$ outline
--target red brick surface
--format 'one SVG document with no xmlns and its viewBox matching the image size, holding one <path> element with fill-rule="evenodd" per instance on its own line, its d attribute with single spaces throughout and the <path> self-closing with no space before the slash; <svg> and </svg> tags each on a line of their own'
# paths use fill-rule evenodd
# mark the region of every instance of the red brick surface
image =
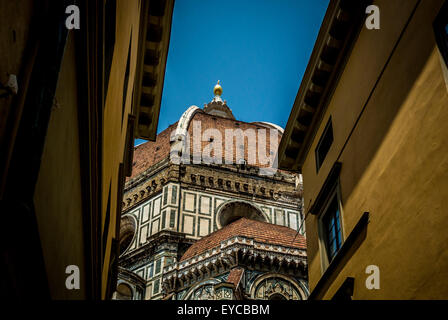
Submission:
<svg viewBox="0 0 448 320">
<path fill-rule="evenodd" d="M 193 156 L 194 145 L 193 140 L 193 121 L 200 121 L 202 134 L 206 130 L 212 128 L 218 129 L 221 134 L 222 140 L 222 157 L 225 158 L 225 133 L 226 129 L 240 129 L 244 131 L 251 128 L 256 133 L 256 137 L 255 141 L 249 141 L 245 137 L 244 156 L 249 165 L 249 160 L 248 153 L 255 155 L 257 162 L 251 165 L 262 167 L 267 167 L 259 162 L 257 151 L 258 139 L 257 129 L 266 129 L 266 156 L 269 157 L 270 145 L 270 133 L 269 129 L 257 124 L 248 123 L 207 114 L 202 111 L 195 114 L 189 125 L 188 132 L 190 136 L 190 155 Z M 135 177 L 150 167 L 164 159 L 169 157 L 170 149 L 170 136 L 177 126 L 176 122 L 160 133 L 154 142 L 150 141 L 137 146 L 134 150 L 133 169 L 131 178 Z M 233 149 L 229 152 L 233 152 L 233 162 L 236 163 L 236 154 L 237 142 L 234 138 Z M 203 141 L 200 146 L 201 154 L 204 147 L 208 146 L 211 142 L 207 141 Z M 280 144 L 281 134 L 279 131 L 278 140 Z M 218 142 L 218 138 L 214 137 L 213 143 Z"/>
<path fill-rule="evenodd" d="M 149 141 L 145 143 L 139 145 L 134 148 L 133 165 L 132 174 L 130 178 L 136 177 L 150 167 L 164 159 L 169 157 L 170 149 L 170 136 L 172 132 L 176 130 L 177 122 L 176 122 L 160 133 L 156 136 L 156 141 Z"/>
<path fill-rule="evenodd" d="M 241 129 L 242 132 L 247 132 L 252 129 L 255 134 L 255 140 L 248 141 L 250 140 L 244 136 L 244 158 L 248 164 L 260 167 L 265 167 L 269 166 L 259 163 L 257 148 L 259 143 L 258 139 L 259 135 L 258 130 L 261 129 L 265 131 L 266 143 L 266 157 L 268 157 L 270 153 L 270 129 L 257 124 L 248 123 L 230 119 L 215 116 L 200 112 L 201 113 L 196 113 L 191 122 L 188 131 L 191 139 L 190 148 L 190 154 L 193 155 L 195 145 L 193 139 L 193 126 L 194 121 L 199 121 L 201 125 L 201 129 L 202 133 L 209 129 L 217 129 L 220 133 L 221 136 L 223 164 L 227 151 L 236 164 L 237 148 L 240 148 L 237 144 L 237 139 L 233 138 L 233 149 L 227 150 L 225 146 L 226 140 L 226 130 L 230 129 L 235 130 Z M 201 155 L 203 149 L 212 143 L 209 141 L 202 141 L 200 147 L 196 146 L 196 150 L 201 150 Z M 256 159 L 256 163 L 250 163 L 249 153 Z M 281 133 L 278 131 L 278 138 L 277 147 L 279 145 L 281 138 Z M 213 144 L 217 144 L 220 138 L 213 137 Z M 274 148 L 273 152 L 277 152 L 277 148 Z M 212 157 L 214 154 L 212 151 Z"/>
</svg>

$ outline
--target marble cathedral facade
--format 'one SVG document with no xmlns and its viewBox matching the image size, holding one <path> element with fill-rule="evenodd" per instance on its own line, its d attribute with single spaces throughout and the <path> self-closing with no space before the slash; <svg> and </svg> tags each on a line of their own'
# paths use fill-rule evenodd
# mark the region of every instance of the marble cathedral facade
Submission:
<svg viewBox="0 0 448 320">
<path fill-rule="evenodd" d="M 260 143 L 256 135 L 255 142 L 249 136 L 245 144 L 232 146 L 232 151 L 240 149 L 242 157 L 238 158 L 232 156 L 235 163 L 222 163 L 190 161 L 176 161 L 174 155 L 181 157 L 191 151 L 190 159 L 194 158 L 195 148 L 202 150 L 211 144 L 222 143 L 219 138 L 208 136 L 203 140 L 205 130 L 214 129 L 224 134 L 227 129 L 258 132 L 262 129 L 273 132 L 280 138 L 284 130 L 275 125 L 263 122 L 247 123 L 236 120 L 226 102 L 221 99 L 222 89 L 218 83 L 214 90 L 215 98 L 202 109 L 195 106 L 188 108 L 177 123 L 170 126 L 158 135 L 156 140 L 135 147 L 132 176 L 126 182 L 123 199 L 123 209 L 120 228 L 120 251 L 118 280 L 115 298 L 140 300 L 157 299 L 239 299 L 306 299 L 308 295 L 307 274 L 306 244 L 302 213 L 301 182 L 299 176 L 291 172 L 276 170 L 269 174 L 263 171 L 266 166 L 258 161 L 252 164 L 248 159 Z M 193 127 L 199 125 L 202 139 L 195 140 Z"/>
</svg>

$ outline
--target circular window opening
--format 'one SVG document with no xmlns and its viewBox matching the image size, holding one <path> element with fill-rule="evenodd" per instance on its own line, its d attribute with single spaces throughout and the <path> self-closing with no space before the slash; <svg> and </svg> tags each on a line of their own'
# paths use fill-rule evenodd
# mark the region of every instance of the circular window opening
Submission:
<svg viewBox="0 0 448 320">
<path fill-rule="evenodd" d="M 245 218 L 253 220 L 267 222 L 267 221 L 263 214 L 257 209 L 251 205 L 247 203 L 241 202 L 233 202 L 226 205 L 222 210 L 219 216 L 218 221 L 221 227 L 223 227 L 241 218 Z"/>
<path fill-rule="evenodd" d="M 126 216 L 121 219 L 120 230 L 120 245 L 119 243 L 120 249 L 120 255 L 121 255 L 127 250 L 131 243 L 133 239 L 135 232 L 135 222 L 133 218 L 129 216 Z"/>
<path fill-rule="evenodd" d="M 132 290 L 129 285 L 122 283 L 117 286 L 117 299 L 120 300 L 132 300 Z"/>
</svg>

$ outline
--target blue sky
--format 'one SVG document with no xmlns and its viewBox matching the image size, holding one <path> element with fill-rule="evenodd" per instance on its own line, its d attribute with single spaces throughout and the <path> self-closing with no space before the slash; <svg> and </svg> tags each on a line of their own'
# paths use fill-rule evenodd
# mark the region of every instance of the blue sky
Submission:
<svg viewBox="0 0 448 320">
<path fill-rule="evenodd" d="M 213 98 L 213 87 L 219 79 L 223 88 L 223 97 L 237 119 L 245 122 L 266 121 L 285 127 L 304 72 L 310 56 L 329 1 L 323 0 L 176 0 L 174 9 L 170 43 L 158 129 L 158 133 L 177 121 L 189 106 L 196 105 L 201 108 Z"/>
</svg>

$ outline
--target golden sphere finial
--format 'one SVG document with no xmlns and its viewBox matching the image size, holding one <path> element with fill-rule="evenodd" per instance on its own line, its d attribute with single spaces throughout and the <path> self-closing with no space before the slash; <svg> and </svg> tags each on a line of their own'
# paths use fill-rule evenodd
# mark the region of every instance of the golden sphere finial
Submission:
<svg viewBox="0 0 448 320">
<path fill-rule="evenodd" d="M 213 91 L 215 96 L 217 95 L 221 96 L 222 94 L 223 89 L 222 88 L 220 84 L 220 80 L 218 80 L 217 84 L 215 86 Z"/>
</svg>

